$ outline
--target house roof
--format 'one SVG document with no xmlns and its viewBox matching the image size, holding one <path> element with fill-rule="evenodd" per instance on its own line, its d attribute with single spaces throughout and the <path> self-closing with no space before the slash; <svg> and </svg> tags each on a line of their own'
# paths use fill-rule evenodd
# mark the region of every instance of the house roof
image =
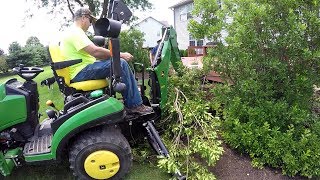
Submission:
<svg viewBox="0 0 320 180">
<path fill-rule="evenodd" d="M 164 26 L 169 27 L 170 26 L 168 22 L 166 21 L 160 21 Z"/>
<path fill-rule="evenodd" d="M 188 4 L 194 1 L 192 0 L 183 0 L 174 5 L 168 8 L 176 8 L 182 6 L 186 4 Z"/>
<path fill-rule="evenodd" d="M 169 27 L 169 25 L 167 21 L 159 21 L 154 18 L 150 16 L 142 20 L 138 23 L 132 26 L 136 26 L 143 22 L 147 19 L 152 19 L 166 27 Z"/>
</svg>

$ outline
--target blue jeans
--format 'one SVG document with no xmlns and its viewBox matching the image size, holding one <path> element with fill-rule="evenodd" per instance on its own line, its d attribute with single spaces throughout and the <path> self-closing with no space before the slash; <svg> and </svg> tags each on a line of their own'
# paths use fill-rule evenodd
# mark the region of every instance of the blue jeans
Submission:
<svg viewBox="0 0 320 180">
<path fill-rule="evenodd" d="M 130 108 L 138 106 L 142 104 L 142 99 L 138 89 L 136 80 L 127 62 L 123 59 L 121 59 L 121 80 L 126 86 L 126 88 L 122 95 L 124 99 L 124 105 L 128 108 Z M 74 79 L 72 79 L 73 82 L 77 82 L 89 80 L 104 79 L 110 76 L 111 60 L 101 60 L 103 61 L 98 61 L 88 65 L 77 74 Z"/>
</svg>

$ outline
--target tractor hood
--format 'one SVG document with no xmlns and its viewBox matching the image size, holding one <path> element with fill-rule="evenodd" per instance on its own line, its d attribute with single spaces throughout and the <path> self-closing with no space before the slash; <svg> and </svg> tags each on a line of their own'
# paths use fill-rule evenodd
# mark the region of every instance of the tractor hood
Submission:
<svg viewBox="0 0 320 180">
<path fill-rule="evenodd" d="M 2 84 L 0 84 L 0 131 L 1 131 L 11 126 L 21 123 L 25 121 L 27 117 L 27 113 L 26 100 L 24 95 L 11 93 L 7 94 L 7 89 L 14 89 L 10 84 L 10 80 Z"/>
</svg>

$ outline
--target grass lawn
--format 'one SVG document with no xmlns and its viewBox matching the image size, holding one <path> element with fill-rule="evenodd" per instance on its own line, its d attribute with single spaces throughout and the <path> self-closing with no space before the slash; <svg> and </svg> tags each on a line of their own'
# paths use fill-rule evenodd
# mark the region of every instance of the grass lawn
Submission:
<svg viewBox="0 0 320 180">
<path fill-rule="evenodd" d="M 70 171 L 68 162 L 67 161 L 62 164 L 55 164 L 51 165 L 49 164 L 34 166 L 28 166 L 26 165 L 22 167 L 16 168 L 10 176 L 5 178 L 5 180 L 50 180 L 59 179 L 63 180 L 74 179 Z M 45 79 L 53 76 L 50 67 L 44 67 L 45 71 L 39 74 L 34 80 L 38 83 L 38 87 L 40 102 L 40 108 L 39 112 L 42 114 L 41 121 L 46 118 L 45 110 L 52 108 L 46 106 L 46 100 L 52 100 L 58 109 L 62 109 L 63 105 L 63 97 L 58 88 L 57 83 L 54 84 L 53 89 L 49 89 L 45 87 L 40 86 L 40 82 Z M 134 162 L 131 170 L 125 179 L 130 180 L 138 180 L 147 179 L 160 180 L 169 179 L 170 177 L 167 173 L 161 170 L 154 165 L 147 163 Z M 2 77 L 0 79 L 0 83 L 4 83 L 5 81 L 11 78 L 16 78 L 20 81 L 24 82 L 25 81 L 16 75 L 12 76 Z"/>
<path fill-rule="evenodd" d="M 71 172 L 69 168 L 69 164 L 67 163 L 50 165 L 25 166 L 15 169 L 9 177 L 5 177 L 4 180 L 57 180 L 55 179 L 64 180 L 73 180 L 75 179 Z M 123 180 L 163 180 L 171 178 L 169 175 L 162 171 L 157 167 L 151 164 L 147 163 L 142 163 L 134 162 L 130 172 Z"/>
</svg>

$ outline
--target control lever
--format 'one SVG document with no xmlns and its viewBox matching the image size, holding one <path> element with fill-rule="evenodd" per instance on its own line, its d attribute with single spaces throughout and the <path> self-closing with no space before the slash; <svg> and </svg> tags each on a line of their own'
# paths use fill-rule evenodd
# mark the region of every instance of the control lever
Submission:
<svg viewBox="0 0 320 180">
<path fill-rule="evenodd" d="M 59 113 L 59 110 L 55 107 L 54 103 L 50 100 L 49 99 L 46 103 L 46 105 L 51 107 L 58 111 Z"/>
<path fill-rule="evenodd" d="M 56 111 L 49 109 L 47 110 L 46 111 L 47 116 L 51 119 L 57 119 L 57 116 Z"/>
</svg>

